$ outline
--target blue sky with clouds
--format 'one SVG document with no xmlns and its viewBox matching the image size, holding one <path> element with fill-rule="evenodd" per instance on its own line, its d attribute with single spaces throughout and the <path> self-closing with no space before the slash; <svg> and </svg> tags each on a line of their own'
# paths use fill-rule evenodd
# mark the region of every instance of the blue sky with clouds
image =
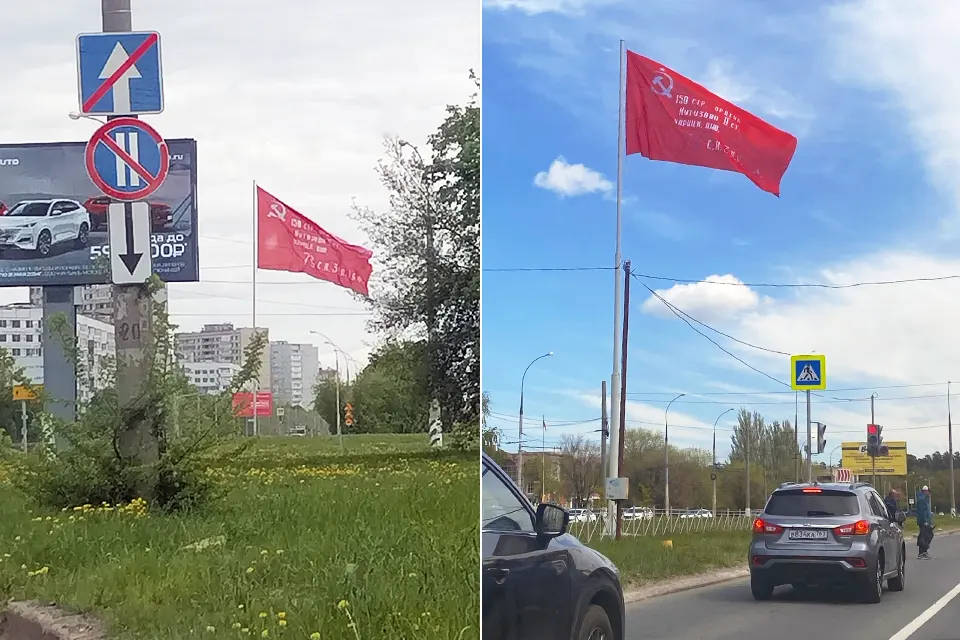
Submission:
<svg viewBox="0 0 960 640">
<path fill-rule="evenodd" d="M 920 13 L 889 1 L 776 3 L 749 1 L 486 0 L 483 19 L 483 387 L 492 397 L 493 421 L 514 449 L 521 374 L 530 360 L 552 349 L 557 355 L 537 362 L 526 377 L 525 405 L 530 447 L 540 444 L 540 415 L 546 415 L 548 447 L 566 433 L 598 430 L 599 385 L 612 371 L 613 271 L 502 271 L 498 269 L 611 267 L 614 259 L 619 38 L 632 50 L 655 59 L 800 139 L 779 199 L 758 189 L 740 174 L 629 157 L 624 164 L 623 253 L 637 273 L 695 280 L 724 275 L 732 283 L 845 283 L 958 275 L 956 220 L 960 198 L 951 177 L 960 166 L 960 132 L 952 116 L 960 110 L 960 84 L 947 77 L 940 56 L 960 53 L 956 35 L 941 25 L 959 17 L 947 5 Z M 960 380 L 960 351 L 951 319 L 960 315 L 960 284 L 953 280 L 830 290 L 644 281 L 683 311 L 742 340 L 784 353 L 822 352 L 829 358 L 831 396 L 814 399 L 814 419 L 828 422 L 828 450 L 843 440 L 859 440 L 869 418 L 869 395 L 876 390 L 878 416 L 887 440 L 906 439 L 913 454 L 946 448 L 946 380 Z M 635 280 L 631 294 L 628 425 L 662 429 L 664 405 L 678 392 L 689 394 L 671 408 L 671 443 L 709 446 L 711 424 L 725 408 L 747 406 L 772 419 L 795 419 L 794 393 L 735 361 L 674 317 Z M 725 349 L 778 379 L 787 380 L 790 359 L 712 335 Z M 731 420 L 723 420 L 717 446 L 725 454 Z"/>
</svg>

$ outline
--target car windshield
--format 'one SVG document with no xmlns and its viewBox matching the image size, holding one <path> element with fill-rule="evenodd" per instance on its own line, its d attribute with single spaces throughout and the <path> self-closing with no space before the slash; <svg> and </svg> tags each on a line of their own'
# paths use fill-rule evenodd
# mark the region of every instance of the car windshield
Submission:
<svg viewBox="0 0 960 640">
<path fill-rule="evenodd" d="M 818 517 L 847 516 L 859 513 L 859 502 L 856 494 L 848 491 L 824 490 L 817 492 L 805 492 L 799 489 L 774 492 L 763 512 L 772 515 L 806 517 Z"/>
<path fill-rule="evenodd" d="M 31 217 L 42 217 L 46 216 L 50 204 L 46 202 L 24 202 L 16 205 L 5 214 L 8 216 Z"/>
</svg>

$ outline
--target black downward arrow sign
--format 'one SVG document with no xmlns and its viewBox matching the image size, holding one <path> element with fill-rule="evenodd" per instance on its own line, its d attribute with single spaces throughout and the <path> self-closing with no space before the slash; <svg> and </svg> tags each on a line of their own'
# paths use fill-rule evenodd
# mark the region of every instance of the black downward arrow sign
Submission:
<svg viewBox="0 0 960 640">
<path fill-rule="evenodd" d="M 132 277 L 143 255 L 134 251 L 134 227 L 132 203 L 124 202 L 125 234 L 126 245 L 124 253 L 119 256 Z"/>
</svg>

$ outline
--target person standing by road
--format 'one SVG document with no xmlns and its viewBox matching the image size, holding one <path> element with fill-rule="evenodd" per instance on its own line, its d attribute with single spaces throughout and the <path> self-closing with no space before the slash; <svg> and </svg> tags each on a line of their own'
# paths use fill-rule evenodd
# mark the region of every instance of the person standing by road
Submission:
<svg viewBox="0 0 960 640">
<path fill-rule="evenodd" d="M 930 491 L 928 486 L 924 485 L 921 489 L 921 493 L 918 497 L 916 507 L 916 517 L 919 530 L 918 539 L 918 559 L 924 559 L 929 557 L 928 552 L 933 536 L 933 523 L 932 512 L 930 502 Z"/>
<path fill-rule="evenodd" d="M 888 513 L 888 517 L 892 522 L 896 522 L 896 515 L 898 511 L 898 501 L 900 497 L 900 492 L 895 488 L 891 488 L 884 500 L 884 503 Z"/>
</svg>

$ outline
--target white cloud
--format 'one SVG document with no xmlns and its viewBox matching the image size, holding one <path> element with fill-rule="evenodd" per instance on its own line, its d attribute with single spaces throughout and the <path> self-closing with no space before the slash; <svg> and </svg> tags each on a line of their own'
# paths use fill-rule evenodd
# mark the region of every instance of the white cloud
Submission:
<svg viewBox="0 0 960 640">
<path fill-rule="evenodd" d="M 483 0 L 483 7 L 487 9 L 504 10 L 517 10 L 529 16 L 533 16 L 548 13 L 553 13 L 574 16 L 581 16 L 587 10 L 606 5 L 617 4 L 619 0 Z"/>
<path fill-rule="evenodd" d="M 534 179 L 534 185 L 541 188 L 552 191 L 563 197 L 569 197 L 595 193 L 610 193 L 613 189 L 613 183 L 605 178 L 602 174 L 582 164 L 568 164 L 562 156 L 558 156 L 551 164 L 548 170 L 537 173 Z"/>
<path fill-rule="evenodd" d="M 960 129 L 956 125 L 956 116 L 960 109 L 960 82 L 956 77 L 955 60 L 960 59 L 960 43 L 956 25 L 960 23 L 960 3 L 936 2 L 914 6 L 894 0 L 858 0 L 834 7 L 827 13 L 832 22 L 833 43 L 838 54 L 831 58 L 844 79 L 890 93 L 904 112 L 916 144 L 923 153 L 930 177 L 960 205 L 960 183 L 955 179 L 960 170 Z M 864 103 L 864 108 L 873 109 L 883 106 L 883 100 Z M 957 210 L 950 215 L 956 220 Z"/>
<path fill-rule="evenodd" d="M 745 311 L 756 309 L 760 303 L 760 296 L 734 276 L 728 275 L 712 275 L 705 278 L 706 282 L 677 284 L 667 289 L 656 290 L 657 294 L 672 305 L 698 319 L 707 323 L 721 319 L 729 319 L 736 315 Z M 660 299 L 652 295 L 642 302 L 641 310 L 645 313 L 665 317 L 675 317 L 673 313 Z"/>
<path fill-rule="evenodd" d="M 714 59 L 709 62 L 701 82 L 706 88 L 732 103 L 749 110 L 755 110 L 758 115 L 784 120 L 811 120 L 813 116 L 812 110 L 802 102 L 781 88 L 774 86 L 759 87 L 757 82 L 744 69 L 735 69 L 729 61 L 721 59 Z"/>
<path fill-rule="evenodd" d="M 166 112 L 145 118 L 167 137 L 193 137 L 198 139 L 201 283 L 171 286 L 171 312 L 183 328 L 194 329 L 205 323 L 229 321 L 248 327 L 251 321 L 251 183 L 253 179 L 334 234 L 363 245 L 368 241 L 348 215 L 353 197 L 362 205 L 386 209 L 389 199 L 375 172 L 385 133 L 399 135 L 421 145 L 442 120 L 446 103 L 464 103 L 473 89 L 467 70 L 481 66 L 480 8 L 468 0 L 428 0 L 412 12 L 405 6 L 380 0 L 333 4 L 298 0 L 272 5 L 268 11 L 252 0 L 192 2 L 173 0 L 163 3 L 134 3 L 134 29 L 156 29 L 163 36 Z M 39 0 L 20 6 L 0 2 L 0 21 L 9 31 L 4 38 L 5 51 L 18 53 L 0 57 L 0 74 L 19 96 L 0 105 L 0 139 L 5 142 L 83 140 L 93 132 L 93 122 L 68 120 L 67 113 L 77 108 L 75 69 L 75 34 L 100 30 L 99 2 Z M 270 327 L 271 338 L 319 344 L 323 366 L 333 366 L 333 352 L 308 330 L 320 329 L 361 362 L 378 338 L 366 332 L 363 316 L 321 315 L 364 311 L 348 292 L 302 275 L 260 272 L 258 292 L 258 323 Z M 25 290 L 0 290 L 0 302 L 27 299 Z"/>
</svg>

